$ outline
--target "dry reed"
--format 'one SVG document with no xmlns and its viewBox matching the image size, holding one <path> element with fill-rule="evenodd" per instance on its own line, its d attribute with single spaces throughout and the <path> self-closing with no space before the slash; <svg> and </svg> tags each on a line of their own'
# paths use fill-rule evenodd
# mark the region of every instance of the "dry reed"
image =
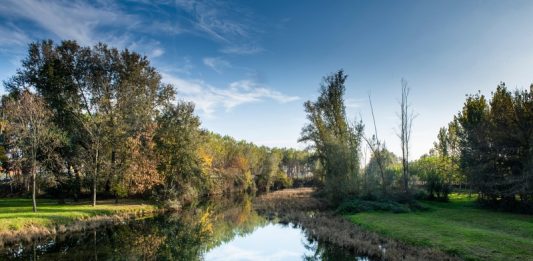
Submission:
<svg viewBox="0 0 533 261">
<path fill-rule="evenodd" d="M 275 217 L 284 223 L 294 223 L 302 226 L 308 235 L 318 240 L 331 243 L 350 251 L 355 255 L 360 256 L 367 256 L 374 260 L 460 260 L 460 258 L 450 255 L 438 250 L 425 247 L 411 246 L 366 230 L 354 224 L 342 216 L 336 215 L 330 210 L 328 203 L 323 200 L 313 196 L 315 190 L 308 188 L 293 189 L 278 191 L 258 197 L 254 203 L 256 210 L 262 214 L 273 218 Z"/>
</svg>

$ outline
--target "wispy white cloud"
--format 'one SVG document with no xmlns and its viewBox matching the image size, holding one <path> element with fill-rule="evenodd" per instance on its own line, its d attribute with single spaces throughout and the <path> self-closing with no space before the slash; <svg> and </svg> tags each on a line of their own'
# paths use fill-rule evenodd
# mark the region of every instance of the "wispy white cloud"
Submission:
<svg viewBox="0 0 533 261">
<path fill-rule="evenodd" d="M 0 8 L 0 13 L 5 16 L 23 18 L 34 22 L 44 29 L 54 34 L 61 39 L 75 39 L 83 44 L 90 44 L 94 43 L 96 29 L 100 26 L 123 26 L 135 24 L 135 19 L 130 15 L 123 13 L 116 9 L 110 6 L 104 6 L 96 7 L 85 2 L 75 1 L 57 1 L 5 0 Z"/>
<path fill-rule="evenodd" d="M 0 27 L 0 45 L 3 46 L 7 46 L 11 45 L 20 46 L 27 45 L 30 40 L 29 36 L 19 28 L 16 26 L 12 24 L 7 24 L 3 26 L 1 24 Z"/>
<path fill-rule="evenodd" d="M 13 22 L 30 21 L 43 31 L 45 35 L 51 35 L 60 40 L 68 39 L 77 41 L 82 45 L 92 45 L 101 41 L 118 48 L 129 48 L 152 57 L 161 56 L 164 52 L 159 42 L 138 35 L 135 31 L 147 27 L 155 27 L 155 24 L 142 24 L 143 19 L 135 15 L 127 13 L 111 2 L 102 1 L 92 2 L 75 0 L 71 1 L 16 0 L 4 0 L 0 6 L 0 15 Z M 27 43 L 37 39 L 33 39 L 18 28 L 12 28 L 0 27 L 0 32 L 6 40 L 2 39 L 2 43 L 8 43 L 7 38 L 12 43 Z"/>
<path fill-rule="evenodd" d="M 227 46 L 219 50 L 223 53 L 228 54 L 237 54 L 246 55 L 259 53 L 263 51 L 264 51 L 264 49 L 260 47 L 251 45 L 242 45 L 238 46 Z"/>
<path fill-rule="evenodd" d="M 190 13 L 195 27 L 200 30 L 217 40 L 225 42 L 230 42 L 233 37 L 248 37 L 248 30 L 246 26 L 228 17 L 226 8 L 222 3 L 202 1 L 186 0 L 176 0 L 176 6 Z"/>
<path fill-rule="evenodd" d="M 156 48 L 148 55 L 153 58 L 158 57 L 164 54 L 164 50 L 161 48 Z"/>
<path fill-rule="evenodd" d="M 242 80 L 240 81 L 232 82 L 229 86 L 227 94 L 228 96 L 235 95 L 235 99 L 240 99 L 252 101 L 256 101 L 263 97 L 267 97 L 282 103 L 290 102 L 299 99 L 299 97 L 293 96 L 288 96 L 283 94 L 279 92 L 265 87 L 253 81 L 249 80 Z"/>
<path fill-rule="evenodd" d="M 111 46 L 121 48 L 127 48 L 131 50 L 134 50 L 142 54 L 147 56 L 152 59 L 152 58 L 156 58 L 164 54 L 165 50 L 161 46 L 160 42 L 149 38 L 141 37 L 134 38 L 130 36 L 122 42 L 118 41 L 112 41 L 110 44 Z"/>
<path fill-rule="evenodd" d="M 250 80 L 244 80 L 232 82 L 225 88 L 217 88 L 201 80 L 195 80 L 185 79 L 166 73 L 162 73 L 163 81 L 173 84 L 178 93 L 178 98 L 193 101 L 198 109 L 200 111 L 207 116 L 213 116 L 215 111 L 220 108 L 225 109 L 226 111 L 243 104 L 258 102 L 268 99 L 281 103 L 285 103 L 297 100 L 300 97 L 287 95 L 262 85 Z"/>
<path fill-rule="evenodd" d="M 253 22 L 252 15 L 245 10 L 231 6 L 228 2 L 184 0 L 175 0 L 176 7 L 182 9 L 190 15 L 190 21 L 195 30 L 200 33 L 224 45 L 220 52 L 226 53 L 239 54 L 252 54 L 264 50 L 256 44 L 253 39 L 257 31 L 254 27 L 250 26 Z"/>
<path fill-rule="evenodd" d="M 191 75 L 193 71 L 195 68 L 194 64 L 192 62 L 190 57 L 186 56 L 187 57 L 178 58 L 174 58 L 172 64 L 165 64 L 158 66 L 159 70 L 168 74 L 170 74 Z"/>
<path fill-rule="evenodd" d="M 85 46 L 94 44 L 101 41 L 118 48 L 129 48 L 137 42 L 142 42 L 135 51 L 143 52 L 152 57 L 160 56 L 165 53 L 159 42 L 154 40 L 161 34 L 169 36 L 185 33 L 202 35 L 217 42 L 221 45 L 220 52 L 228 54 L 252 54 L 264 50 L 254 42 L 257 31 L 250 12 L 235 6 L 230 2 L 215 2 L 184 0 L 170 1 L 162 1 L 155 4 L 149 1 L 134 1 L 139 12 L 133 12 L 124 5 L 119 3 L 106 1 L 60 0 L 55 1 L 35 0 L 4 0 L 0 6 L 0 16 L 10 23 L 29 22 L 41 30 L 33 30 L 31 34 L 5 25 L 0 27 L 2 33 L 0 45 L 28 43 L 33 40 L 39 40 L 42 36 L 59 40 L 72 39 Z M 146 19 L 142 12 L 154 14 L 158 17 L 154 19 Z M 170 15 L 168 11 L 173 7 L 180 11 L 176 15 Z M 153 40 L 146 40 L 148 37 Z"/>
<path fill-rule="evenodd" d="M 209 67 L 218 73 L 220 73 L 225 69 L 230 68 L 232 67 L 230 63 L 230 62 L 219 57 L 205 57 L 203 60 L 204 65 L 208 66 Z"/>
<path fill-rule="evenodd" d="M 188 32 L 188 30 L 178 23 L 174 21 L 154 21 L 144 26 L 143 27 L 143 28 L 146 33 L 151 33 L 158 34 L 163 33 L 167 35 L 177 35 L 183 33 Z"/>
</svg>

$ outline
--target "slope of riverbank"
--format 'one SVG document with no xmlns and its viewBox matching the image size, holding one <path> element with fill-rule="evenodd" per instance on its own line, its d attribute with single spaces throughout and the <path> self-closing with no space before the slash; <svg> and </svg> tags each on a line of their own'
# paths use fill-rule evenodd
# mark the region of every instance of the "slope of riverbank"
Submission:
<svg viewBox="0 0 533 261">
<path fill-rule="evenodd" d="M 123 201 L 117 204 L 112 201 L 98 201 L 96 207 L 92 207 L 89 202 L 60 204 L 56 201 L 43 199 L 38 201 L 38 212 L 32 212 L 31 199 L 10 199 L 0 199 L 0 246 L 7 243 L 23 240 L 27 241 L 36 238 L 60 233 L 80 231 L 108 224 L 112 224 L 133 218 L 139 217 L 159 211 L 156 206 L 142 201 Z"/>
<path fill-rule="evenodd" d="M 346 216 L 350 221 L 362 227 L 394 239 L 414 245 L 436 248 L 449 253 L 453 253 L 467 260 L 533 260 L 533 216 L 491 211 L 475 207 L 475 198 L 464 195 L 452 195 L 450 202 L 423 202 L 425 206 L 429 207 L 430 211 L 395 214 L 383 212 L 369 212 Z"/>
<path fill-rule="evenodd" d="M 339 215 L 335 215 L 328 207 L 327 203 L 319 198 L 313 197 L 313 189 L 305 188 L 300 189 L 291 189 L 278 191 L 258 197 L 254 202 L 254 207 L 258 212 L 275 219 L 279 219 L 283 222 L 297 224 L 303 227 L 308 234 L 317 240 L 329 242 L 344 248 L 350 251 L 356 256 L 367 256 L 374 260 L 456 260 L 460 259 L 453 255 L 447 254 L 437 249 L 421 246 L 414 246 L 368 230 L 354 224 L 344 217 Z"/>
</svg>

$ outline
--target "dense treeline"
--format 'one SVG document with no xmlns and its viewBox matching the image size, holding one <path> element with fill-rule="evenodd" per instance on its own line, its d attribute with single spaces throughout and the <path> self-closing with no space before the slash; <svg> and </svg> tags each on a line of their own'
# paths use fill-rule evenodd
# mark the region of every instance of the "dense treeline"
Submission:
<svg viewBox="0 0 533 261">
<path fill-rule="evenodd" d="M 268 148 L 202 130 L 199 119 L 194 112 L 194 104 L 177 99 L 173 86 L 163 83 L 160 75 L 145 57 L 127 50 L 118 50 L 101 43 L 91 47 L 83 47 L 72 41 L 64 41 L 57 46 L 51 40 L 30 44 L 28 53 L 16 75 L 4 83 L 8 93 L 1 99 L 0 160 L 6 177 L 1 183 L 4 194 L 45 194 L 62 199 L 92 196 L 95 205 L 97 194 L 107 197 L 148 197 L 167 200 L 189 201 L 205 195 L 252 191 L 265 191 L 292 186 L 292 180 L 313 177 L 330 200 L 338 203 L 349 197 L 408 201 L 420 194 L 419 187 L 423 185 L 429 199 L 446 200 L 453 187 L 478 193 L 481 202 L 516 209 L 533 209 L 533 89 L 511 92 L 501 83 L 489 99 L 480 94 L 468 96 L 462 109 L 447 126 L 439 131 L 434 149 L 416 161 L 408 162 L 410 131 L 413 117 L 409 110 L 407 81 L 403 81 L 399 138 L 402 144 L 402 157 L 395 156 L 378 137 L 375 118 L 373 136 L 365 136 L 363 122 L 348 120 L 344 103 L 346 74 L 341 70 L 324 78 L 316 101 L 308 101 L 304 105 L 309 123 L 303 128 L 300 140 L 309 144 L 312 152 L 289 149 Z M 361 166 L 362 146 L 370 147 L 370 159 L 366 166 Z"/>
<path fill-rule="evenodd" d="M 516 199 L 530 208 L 533 200 L 533 87 L 528 91 L 517 91 L 511 94 L 502 83 L 497 89 L 488 103 L 482 95 L 472 96 L 468 98 L 462 111 L 457 118 L 460 125 L 458 132 L 460 140 L 460 153 L 461 157 L 460 164 L 464 171 L 466 181 L 479 192 L 482 200 L 494 202 L 499 201 L 505 205 L 514 203 Z"/>
<path fill-rule="evenodd" d="M 304 105 L 309 123 L 303 128 L 301 140 L 309 142 L 319 162 L 319 169 L 315 173 L 322 183 L 324 194 L 336 203 L 352 197 L 376 200 L 389 200 L 409 202 L 416 197 L 421 197 L 439 200 L 448 200 L 448 194 L 457 189 L 479 194 L 479 200 L 490 205 L 516 210 L 529 211 L 533 210 L 533 89 L 512 92 L 508 90 L 502 82 L 489 100 L 482 94 L 468 95 L 463 108 L 448 126 L 440 129 L 434 147 L 429 154 L 406 164 L 408 155 L 410 127 L 413 117 L 408 113 L 407 96 L 406 83 L 402 82 L 401 127 L 408 126 L 398 135 L 402 142 L 403 157 L 399 157 L 387 150 L 384 142 L 378 139 L 375 118 L 374 123 L 375 132 L 369 139 L 363 135 L 363 122 L 350 123 L 346 117 L 344 98 L 346 74 L 341 70 L 324 78 L 316 102 L 308 101 Z M 360 166 L 363 140 L 371 151 L 370 161 L 364 166 Z M 425 192 L 418 189 L 423 187 Z"/>
<path fill-rule="evenodd" d="M 481 94 L 469 95 L 466 100 L 462 109 L 447 126 L 440 129 L 434 147 L 429 154 L 423 156 L 412 164 L 421 180 L 425 185 L 430 197 L 439 200 L 447 200 L 450 192 L 455 188 L 477 194 L 480 202 L 488 206 L 506 210 L 529 212 L 533 212 L 533 85 L 527 90 L 517 90 L 511 93 L 503 83 L 498 86 L 489 99 Z"/>
<path fill-rule="evenodd" d="M 228 136 L 222 136 L 212 133 L 208 133 L 207 137 L 200 149 L 199 153 L 205 168 L 204 173 L 210 176 L 208 182 L 204 183 L 208 188 L 211 193 L 220 193 L 233 191 L 252 190 L 267 192 L 271 189 L 277 189 L 290 187 L 294 179 L 309 177 L 314 170 L 314 163 L 308 152 L 294 149 L 288 149 L 270 148 L 243 141 L 238 141 Z"/>
<path fill-rule="evenodd" d="M 448 179 L 443 184 L 465 184 L 474 192 L 479 194 L 480 201 L 494 207 L 516 210 L 533 211 L 533 85 L 527 90 L 517 90 L 511 93 L 503 83 L 496 88 L 489 101 L 484 95 L 478 94 L 468 96 L 462 109 L 447 128 L 441 129 L 437 146 L 437 154 L 445 160 L 449 161 L 452 170 L 447 173 Z"/>
<path fill-rule="evenodd" d="M 199 119 L 194 112 L 194 104 L 177 100 L 173 86 L 163 83 L 160 75 L 147 58 L 128 50 L 118 50 L 101 43 L 91 47 L 80 46 L 74 41 L 64 41 L 58 45 L 49 40 L 30 44 L 28 54 L 14 77 L 4 83 L 8 93 L 2 97 L 1 112 L 1 161 L 6 178 L 3 182 L 4 188 L 12 194 L 32 192 L 34 197 L 41 192 L 60 198 L 79 198 L 91 194 L 95 205 L 97 193 L 118 198 L 139 196 L 166 199 L 191 200 L 200 196 L 235 191 L 263 191 L 290 186 L 293 177 L 307 176 L 314 166 L 307 152 L 288 149 L 271 149 L 217 135 L 201 129 Z"/>
</svg>

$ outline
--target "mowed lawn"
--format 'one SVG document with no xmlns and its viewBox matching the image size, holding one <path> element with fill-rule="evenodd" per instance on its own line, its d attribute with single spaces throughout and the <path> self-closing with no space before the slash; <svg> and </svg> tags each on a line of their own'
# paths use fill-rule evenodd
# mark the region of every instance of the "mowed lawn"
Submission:
<svg viewBox="0 0 533 261">
<path fill-rule="evenodd" d="M 119 213 L 149 212 L 155 210 L 156 206 L 150 204 L 145 202 L 135 201 L 126 201 L 114 204 L 112 200 L 97 202 L 97 207 L 92 207 L 90 202 L 58 204 L 56 200 L 39 199 L 37 202 L 37 213 L 32 212 L 32 203 L 31 199 L 15 199 L 10 198 L 6 199 L 0 199 L 0 232 L 22 230 L 25 228 L 33 226 L 40 227 L 52 227 L 58 225 L 66 225 L 75 221 L 99 215 L 111 215 Z"/>
<path fill-rule="evenodd" d="M 453 194 L 449 203 L 437 202 L 426 202 L 422 203 L 432 209 L 428 211 L 398 214 L 381 212 L 372 212 L 362 213 L 346 216 L 353 222 L 368 229 L 402 241 L 417 245 L 426 246 L 437 248 L 449 253 L 455 254 L 467 260 L 533 260 L 533 216 L 499 212 L 484 209 L 476 208 L 474 198 L 469 198 L 465 195 Z"/>
</svg>

